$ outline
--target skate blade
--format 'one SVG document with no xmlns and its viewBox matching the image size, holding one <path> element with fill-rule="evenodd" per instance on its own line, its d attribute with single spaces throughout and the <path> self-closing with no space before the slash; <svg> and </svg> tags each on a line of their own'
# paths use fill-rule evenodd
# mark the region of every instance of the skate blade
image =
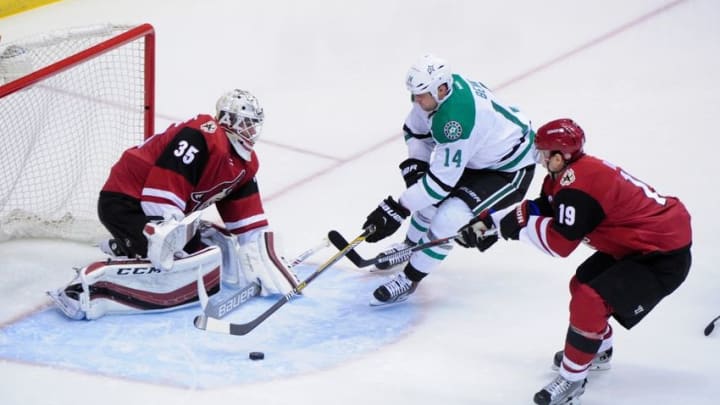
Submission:
<svg viewBox="0 0 720 405">
<path fill-rule="evenodd" d="M 369 306 L 378 308 L 381 307 L 389 307 L 397 305 L 406 302 L 408 297 L 405 297 L 392 302 L 383 302 L 378 300 L 373 297 L 372 298 L 368 304 L 369 304 Z"/>
<path fill-rule="evenodd" d="M 401 269 L 402 267 L 399 265 L 381 269 L 373 266 L 368 271 L 368 272 L 376 274 L 387 274 Z"/>
<path fill-rule="evenodd" d="M 589 367 L 589 371 L 605 371 L 610 369 L 612 364 L 608 363 L 603 363 L 601 364 L 592 365 Z M 550 366 L 553 371 L 558 371 L 560 367 L 554 365 Z"/>
</svg>

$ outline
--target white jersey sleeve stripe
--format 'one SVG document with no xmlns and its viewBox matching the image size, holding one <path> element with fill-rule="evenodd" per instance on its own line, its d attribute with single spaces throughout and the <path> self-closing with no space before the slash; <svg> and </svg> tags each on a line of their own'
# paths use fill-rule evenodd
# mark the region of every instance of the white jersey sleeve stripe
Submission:
<svg viewBox="0 0 720 405">
<path fill-rule="evenodd" d="M 266 214 L 259 214 L 238 221 L 230 222 L 225 224 L 227 230 L 232 230 L 240 228 L 256 223 L 261 222 L 266 220 Z"/>
<path fill-rule="evenodd" d="M 527 174 L 527 170 L 524 168 L 515 173 L 512 181 L 484 199 L 479 205 L 473 208 L 473 214 L 476 215 L 485 209 L 494 206 L 499 201 L 501 201 L 511 194 L 517 191 L 520 185 Z"/>
<path fill-rule="evenodd" d="M 560 255 L 549 247 L 547 240 L 547 228 L 550 223 L 551 218 L 547 217 L 533 216 L 528 217 L 528 223 L 526 227 L 522 228 L 519 235 L 519 239 L 536 247 L 547 254 L 558 258 Z"/>
<path fill-rule="evenodd" d="M 148 187 L 142 189 L 142 196 L 145 196 L 161 198 L 170 201 L 182 211 L 185 211 L 186 207 L 185 201 L 183 200 L 175 194 L 166 190 L 164 190 L 153 188 L 146 188 Z"/>
<path fill-rule="evenodd" d="M 444 199 L 449 193 L 439 186 L 429 176 L 424 175 L 421 180 L 404 191 L 399 200 L 402 205 L 412 212 L 414 212 L 434 204 Z"/>
<path fill-rule="evenodd" d="M 425 190 L 429 196 L 439 201 L 445 198 L 449 193 L 449 191 L 446 191 L 441 183 L 431 176 L 430 172 L 422 177 L 422 183 Z"/>
<path fill-rule="evenodd" d="M 171 204 L 165 204 L 145 201 L 141 203 L 141 207 L 143 211 L 146 216 L 161 217 L 166 219 L 173 218 L 180 220 L 185 217 L 185 213 L 177 207 Z"/>
</svg>

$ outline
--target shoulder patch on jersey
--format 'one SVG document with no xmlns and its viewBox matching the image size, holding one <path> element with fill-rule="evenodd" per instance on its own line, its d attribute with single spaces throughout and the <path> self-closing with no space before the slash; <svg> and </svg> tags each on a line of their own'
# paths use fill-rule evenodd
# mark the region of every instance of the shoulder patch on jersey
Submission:
<svg viewBox="0 0 720 405">
<path fill-rule="evenodd" d="M 463 130 L 462 125 L 458 122 L 453 120 L 446 123 L 443 128 L 443 132 L 446 138 L 451 141 L 456 140 L 462 137 Z"/>
<path fill-rule="evenodd" d="M 568 168 L 562 176 L 560 181 L 560 185 L 563 186 L 568 186 L 575 182 L 576 178 L 574 171 L 572 168 Z"/>
<path fill-rule="evenodd" d="M 467 139 L 473 131 L 476 115 L 476 106 L 473 94 L 464 79 L 458 75 L 454 75 L 454 90 L 440 106 L 431 119 L 431 130 L 434 140 L 438 143 L 442 144 L 456 141 L 460 139 Z"/>
<path fill-rule="evenodd" d="M 200 125 L 200 129 L 204 132 L 208 133 L 209 134 L 213 134 L 216 132 L 217 128 L 217 124 L 212 120 L 211 120 Z"/>
</svg>

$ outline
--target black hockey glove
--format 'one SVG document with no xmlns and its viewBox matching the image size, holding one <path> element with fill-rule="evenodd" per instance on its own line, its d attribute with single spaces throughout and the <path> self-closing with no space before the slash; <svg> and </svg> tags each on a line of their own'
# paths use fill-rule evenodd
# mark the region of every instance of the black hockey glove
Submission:
<svg viewBox="0 0 720 405">
<path fill-rule="evenodd" d="M 393 234 L 401 225 L 404 219 L 410 215 L 410 211 L 394 200 L 391 195 L 379 204 L 379 206 L 368 215 L 363 227 L 364 229 L 371 225 L 375 226 L 375 231 L 365 239 L 366 241 L 373 243 L 383 239 Z"/>
<path fill-rule="evenodd" d="M 400 169 L 407 188 L 413 185 L 424 175 L 428 172 L 429 168 L 429 163 L 418 159 L 408 158 L 398 165 Z"/>
<path fill-rule="evenodd" d="M 460 229 L 460 237 L 456 238 L 455 241 L 462 246 L 468 248 L 475 247 L 482 252 L 490 248 L 498 239 L 497 233 L 489 234 L 486 235 L 485 232 L 495 227 L 492 217 L 489 215 L 493 212 L 490 210 L 483 210 L 478 216 L 474 218 L 466 225 Z"/>
<path fill-rule="evenodd" d="M 511 211 L 502 218 L 499 226 L 501 235 L 506 239 L 518 240 L 520 230 L 526 226 L 530 215 L 540 215 L 540 210 L 538 206 L 534 201 L 528 200 L 523 200 L 515 209 Z"/>
</svg>

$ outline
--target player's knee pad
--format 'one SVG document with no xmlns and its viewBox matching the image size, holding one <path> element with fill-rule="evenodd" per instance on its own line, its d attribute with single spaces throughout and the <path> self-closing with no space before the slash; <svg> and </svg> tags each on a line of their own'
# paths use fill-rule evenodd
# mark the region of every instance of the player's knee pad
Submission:
<svg viewBox="0 0 720 405">
<path fill-rule="evenodd" d="M 107 314 L 124 314 L 167 311 L 192 305 L 199 302 L 197 284 L 198 277 L 202 277 L 208 297 L 220 291 L 221 253 L 218 247 L 212 246 L 177 260 L 171 271 L 164 271 L 156 267 L 148 260 L 128 260 L 95 262 L 79 270 L 77 275 L 65 288 L 47 292 L 64 314 L 73 319 L 96 319 Z"/>
<path fill-rule="evenodd" d="M 412 242 L 417 243 L 420 239 L 422 237 L 426 235 L 429 229 L 432 219 L 437 211 L 437 207 L 431 205 L 420 210 L 416 211 L 412 214 L 406 237 Z"/>
</svg>

